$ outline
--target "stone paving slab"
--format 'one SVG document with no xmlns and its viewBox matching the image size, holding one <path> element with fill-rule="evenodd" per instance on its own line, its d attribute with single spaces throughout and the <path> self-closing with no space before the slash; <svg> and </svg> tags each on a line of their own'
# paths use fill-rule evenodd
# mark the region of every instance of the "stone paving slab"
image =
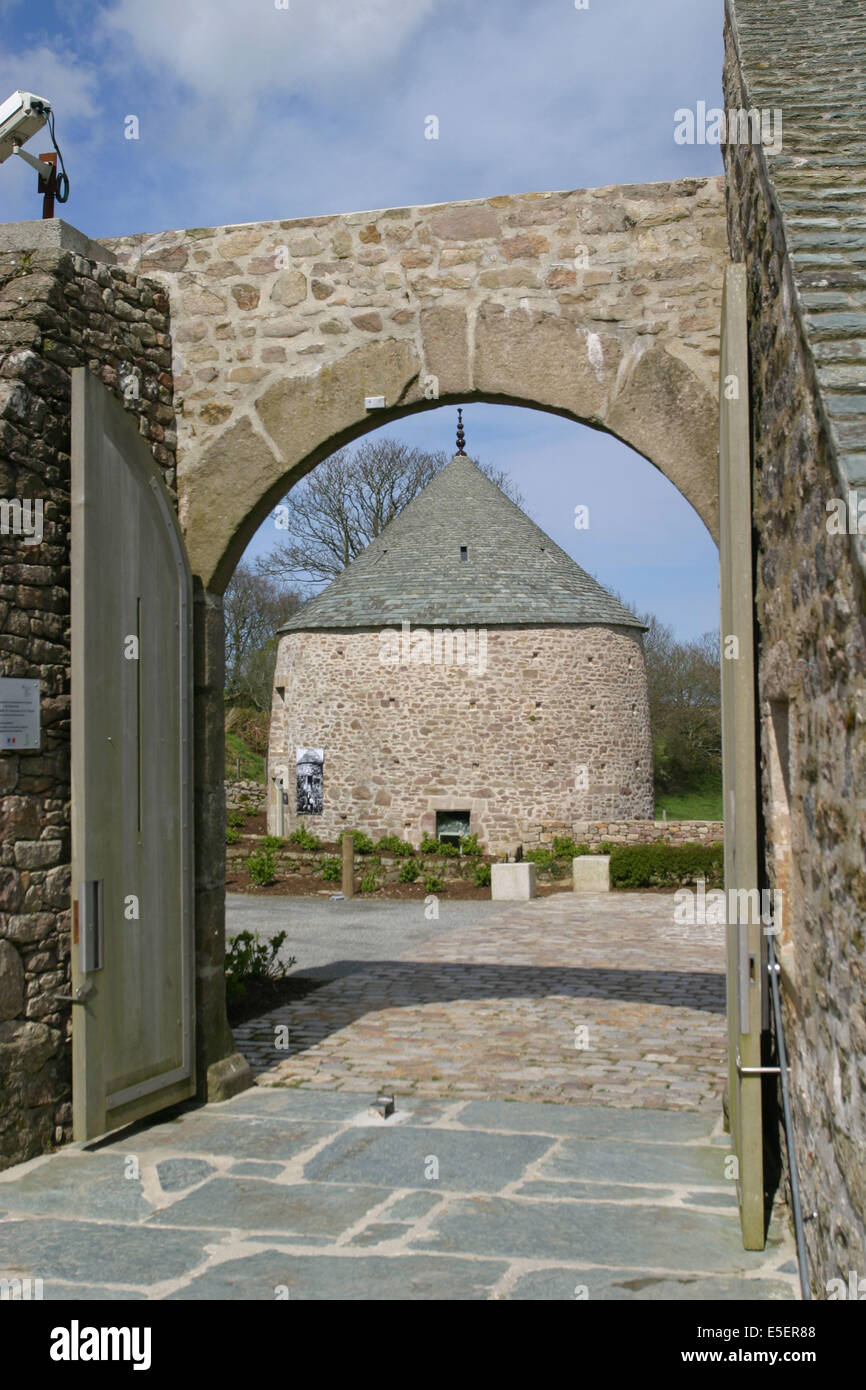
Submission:
<svg viewBox="0 0 866 1390">
<path fill-rule="evenodd" d="M 318 1237 L 336 1237 L 359 1221 L 390 1194 L 388 1189 L 359 1183 L 350 1189 L 312 1182 L 301 1185 L 282 1185 L 273 1181 L 218 1176 L 167 1209 L 148 1218 L 152 1224 L 209 1228 L 218 1227 L 265 1233 L 278 1231 Z"/>
<path fill-rule="evenodd" d="M 8 1271 L 45 1279 L 45 1298 L 53 1297 L 52 1284 L 54 1279 L 96 1286 L 136 1285 L 142 1287 L 180 1279 L 205 1261 L 205 1244 L 213 1240 L 213 1232 L 161 1230 L 128 1224 L 55 1218 L 34 1217 L 0 1221 L 0 1248 L 4 1274 Z"/>
<path fill-rule="evenodd" d="M 537 1166 L 539 1178 L 566 1178 L 593 1181 L 611 1181 L 655 1183 L 659 1184 L 720 1185 L 724 1183 L 724 1152 L 709 1147 L 666 1144 L 625 1143 L 598 1139 L 580 1140 L 570 1138 L 563 1140 L 551 1156 Z"/>
<path fill-rule="evenodd" d="M 582 1261 L 617 1268 L 631 1266 L 640 1268 L 716 1272 L 744 1271 L 754 1263 L 742 1248 L 737 1221 L 715 1214 L 641 1203 L 628 1206 L 603 1202 L 520 1201 L 493 1196 L 455 1199 L 442 1214 L 435 1217 L 432 1228 L 414 1238 L 412 1243 L 450 1255 L 460 1253 L 513 1259 L 535 1257 L 542 1245 L 548 1259 Z"/>
<path fill-rule="evenodd" d="M 438 1300 L 485 1300 L 508 1269 L 504 1262 L 431 1259 L 416 1255 L 397 1260 L 367 1255 L 351 1256 L 281 1254 L 270 1251 L 220 1265 L 169 1297 L 174 1300 L 224 1299 L 237 1300 L 275 1299 L 275 1289 L 284 1298 L 310 1300 Z"/>
<path fill-rule="evenodd" d="M 417 943 L 397 962 L 368 962 L 362 975 L 347 976 L 237 1033 L 263 1072 L 259 1086 L 219 1105 L 189 1106 L 89 1145 L 77 1145 L 0 1173 L 0 1278 L 41 1277 L 46 1299 L 436 1299 L 797 1299 L 797 1267 L 782 1208 L 774 1216 L 766 1251 L 742 1250 L 734 1191 L 723 1175 L 731 1140 L 723 1133 L 720 1097 L 725 1068 L 723 948 L 715 930 L 676 928 L 667 895 L 601 895 L 595 903 L 561 895 L 492 914 Z M 397 1111 L 385 1121 L 368 1109 L 382 1085 L 395 1088 Z M 274 1022 L 289 1023 L 291 1050 L 276 1057 L 271 1047 Z"/>
<path fill-rule="evenodd" d="M 386 1085 L 413 1096 L 522 1100 L 677 1110 L 718 1110 L 726 1063 L 724 929 L 676 925 L 673 894 L 560 894 L 465 921 L 386 960 L 366 962 L 363 971 L 334 981 L 306 997 L 235 1029 L 235 1041 L 263 1084 L 367 1092 Z M 278 1028 L 288 1027 L 289 1048 L 277 1049 Z"/>
<path fill-rule="evenodd" d="M 552 1143 L 550 1137 L 529 1134 L 509 1135 L 438 1129 L 434 1134 L 411 1126 L 403 1129 L 373 1129 L 345 1131 L 305 1166 L 305 1177 L 311 1181 L 349 1183 L 369 1180 L 372 1173 L 388 1187 L 426 1189 L 432 1181 L 427 1174 L 435 1161 L 436 1183 L 440 1189 L 498 1192 L 520 1178 L 527 1167 L 535 1163 L 550 1151 Z"/>
<path fill-rule="evenodd" d="M 793 1243 L 778 1212 L 765 1252 L 743 1252 L 731 1185 L 708 1182 L 726 1147 L 719 1118 L 704 1113 L 610 1112 L 621 1132 L 611 1134 L 594 1108 L 535 1103 L 403 1100 L 388 1121 L 371 1116 L 364 1097 L 289 1089 L 186 1110 L 172 1120 L 89 1146 L 75 1146 L 0 1174 L 0 1277 L 42 1277 L 46 1300 L 157 1299 L 574 1299 L 577 1286 L 586 1286 L 589 1299 L 664 1298 L 797 1298 Z M 245 1152 L 250 1131 L 269 1135 L 274 1128 L 292 1137 L 284 1160 L 256 1160 L 229 1151 L 232 1135 Z M 243 1110 L 259 1097 L 280 1101 L 279 1113 Z M 314 1124 L 310 1106 L 324 1100 L 329 1123 Z M 299 1150 L 295 1141 L 303 1130 L 310 1143 Z"/>
</svg>

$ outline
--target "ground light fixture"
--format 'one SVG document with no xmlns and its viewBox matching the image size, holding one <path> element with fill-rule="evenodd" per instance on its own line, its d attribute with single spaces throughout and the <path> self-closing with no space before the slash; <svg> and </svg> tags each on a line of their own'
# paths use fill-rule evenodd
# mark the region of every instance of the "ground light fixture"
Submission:
<svg viewBox="0 0 866 1390">
<path fill-rule="evenodd" d="M 38 190 L 43 196 L 43 219 L 53 218 L 55 200 L 63 205 L 69 197 L 69 181 L 54 131 L 54 115 L 49 101 L 33 93 L 17 90 L 0 105 L 0 165 L 13 154 L 17 155 L 38 172 L 39 178 Z M 42 129 L 47 124 L 54 149 L 37 157 L 23 150 L 23 144 Z"/>
</svg>

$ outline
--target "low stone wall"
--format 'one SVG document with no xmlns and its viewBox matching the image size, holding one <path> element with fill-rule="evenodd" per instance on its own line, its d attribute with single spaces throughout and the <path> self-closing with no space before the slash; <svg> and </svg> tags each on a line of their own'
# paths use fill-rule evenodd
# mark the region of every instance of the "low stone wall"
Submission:
<svg viewBox="0 0 866 1390">
<path fill-rule="evenodd" d="M 475 881 L 475 866 L 481 863 L 490 864 L 490 856 L 439 856 L 418 851 L 413 858 L 419 869 L 417 881 L 420 885 L 427 875 L 446 881 L 466 880 L 471 883 Z M 341 850 L 332 848 L 313 852 L 288 848 L 276 851 L 274 861 L 278 875 L 296 875 L 321 878 L 322 862 L 329 859 L 342 859 Z M 407 859 L 385 854 L 356 854 L 353 859 L 354 874 L 359 880 L 372 872 L 381 885 L 399 883 L 401 870 Z M 249 855 L 261 848 L 261 837 L 242 834 L 237 843 L 226 846 L 227 873 L 244 872 Z M 340 892 L 341 888 L 340 879 L 330 881 L 322 879 L 320 886 L 323 891 Z"/>
<path fill-rule="evenodd" d="M 255 813 L 263 812 L 266 808 L 267 802 L 267 787 L 265 783 L 241 780 L 241 781 L 225 781 L 226 811 L 241 809 Z"/>
<path fill-rule="evenodd" d="M 724 825 L 723 821 L 649 820 L 578 822 L 543 825 L 538 835 L 525 841 L 525 847 L 551 845 L 554 837 L 570 837 L 578 844 L 587 844 L 592 850 L 607 841 L 617 844 L 649 844 L 662 843 L 676 845 L 691 843 L 707 845 L 724 840 Z"/>
</svg>

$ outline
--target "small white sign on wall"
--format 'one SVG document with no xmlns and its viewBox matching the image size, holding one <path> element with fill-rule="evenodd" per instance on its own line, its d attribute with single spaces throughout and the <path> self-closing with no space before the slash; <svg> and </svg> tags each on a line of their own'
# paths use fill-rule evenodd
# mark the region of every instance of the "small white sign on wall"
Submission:
<svg viewBox="0 0 866 1390">
<path fill-rule="evenodd" d="M 16 751 L 28 749 L 37 749 L 41 746 L 40 727 L 40 680 L 34 679 L 0 678 L 0 751 Z"/>
</svg>

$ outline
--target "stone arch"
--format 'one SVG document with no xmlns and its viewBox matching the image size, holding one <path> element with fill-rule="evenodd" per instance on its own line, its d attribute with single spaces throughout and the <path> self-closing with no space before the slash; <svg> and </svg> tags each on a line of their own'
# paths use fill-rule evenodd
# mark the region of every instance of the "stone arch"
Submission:
<svg viewBox="0 0 866 1390">
<path fill-rule="evenodd" d="M 154 325 L 152 307 L 129 310 L 165 369 L 159 383 L 174 386 L 177 430 L 170 409 L 159 427 L 169 448 L 176 443 L 178 511 L 197 585 L 195 608 L 196 903 L 198 1054 L 202 1093 L 219 1100 L 251 1081 L 226 1024 L 223 961 L 225 928 L 224 645 L 222 593 L 253 532 L 291 485 L 340 446 L 414 411 L 460 402 L 510 403 L 549 411 L 613 434 L 645 457 L 673 482 L 717 538 L 717 383 L 722 281 L 728 255 L 723 177 L 489 198 L 470 202 L 131 236 L 105 242 L 122 266 L 162 283 L 171 309 L 171 340 Z M 384 397 L 384 409 L 366 409 L 367 397 Z"/>
<path fill-rule="evenodd" d="M 183 509 L 185 534 L 193 568 L 211 590 L 222 592 L 256 529 L 294 483 L 338 448 L 387 423 L 423 409 L 475 401 L 528 407 L 550 412 L 611 433 L 648 459 L 680 490 L 717 540 L 717 406 L 707 390 L 685 364 L 661 347 L 651 347 L 626 362 L 615 340 L 598 337 L 600 368 L 596 373 L 579 337 L 564 334 L 562 321 L 539 313 L 524 323 L 505 322 L 505 314 L 492 312 L 482 318 L 482 326 L 492 325 L 471 379 L 451 370 L 446 391 L 430 401 L 423 394 L 424 371 L 415 353 L 376 343 L 357 348 L 314 377 L 279 381 L 267 389 L 252 411 L 221 435 L 204 454 L 194 487 Z M 364 394 L 373 394 L 371 383 L 396 404 L 387 409 L 363 410 Z M 452 311 L 447 326 L 452 336 L 463 329 Z M 238 458 L 244 460 L 243 489 L 238 487 Z"/>
<path fill-rule="evenodd" d="M 661 469 L 717 535 L 717 362 L 723 269 L 728 260 L 722 178 L 488 198 L 470 202 L 135 236 L 108 242 L 122 264 L 164 281 L 171 304 L 173 376 L 179 410 L 177 485 L 180 515 L 193 569 L 207 591 L 221 593 L 253 532 L 287 488 L 335 449 L 413 410 L 472 400 L 533 406 L 611 432 Z M 384 397 L 384 409 L 366 410 L 365 397 Z"/>
</svg>

